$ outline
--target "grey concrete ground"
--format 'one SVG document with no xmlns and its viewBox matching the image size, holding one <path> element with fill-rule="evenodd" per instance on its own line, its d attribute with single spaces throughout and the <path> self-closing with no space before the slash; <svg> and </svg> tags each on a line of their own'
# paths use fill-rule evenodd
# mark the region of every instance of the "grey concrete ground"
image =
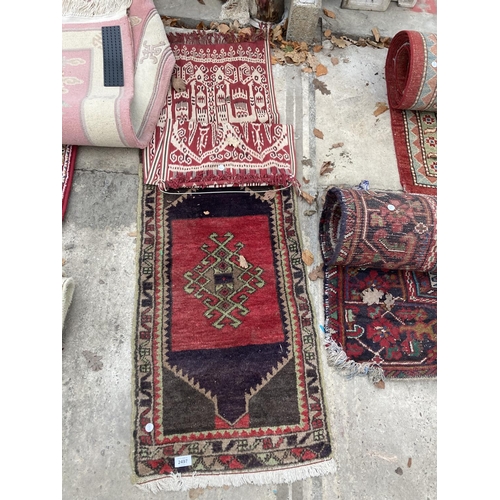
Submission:
<svg viewBox="0 0 500 500">
<path fill-rule="evenodd" d="M 232 488 L 211 488 L 179 492 L 145 493 L 132 484 L 132 349 L 139 158 L 139 150 L 82 147 L 79 151 L 70 199 L 62 231 L 63 271 L 74 279 L 76 287 L 63 331 L 62 373 L 62 493 L 64 500 L 139 500 L 147 498 L 218 500 L 248 499 L 265 500 L 430 500 L 437 498 L 437 382 L 432 380 L 387 382 L 384 390 L 375 388 L 364 378 L 346 380 L 324 363 L 324 377 L 337 470 L 335 474 L 289 484 Z M 301 170 L 298 177 L 309 181 L 306 190 L 317 197 L 316 214 L 308 215 L 312 207 L 300 200 L 303 245 L 311 250 L 318 264 L 321 260 L 318 237 L 318 223 L 322 197 L 329 185 L 356 185 L 366 178 L 373 189 L 400 190 L 388 111 L 375 118 L 373 112 L 379 102 L 387 102 L 384 72 L 386 49 L 350 46 L 344 49 L 326 47 L 317 57 L 328 67 L 328 74 L 319 78 L 332 93 L 324 95 L 312 85 L 313 76 L 302 71 L 300 67 L 275 65 L 273 69 L 281 120 L 295 126 L 297 156 Z M 336 19 L 323 18 L 324 26 L 339 34 L 366 36 L 377 26 L 382 36 L 392 36 L 401 29 L 436 30 L 436 15 L 403 9 L 392 2 L 387 12 L 347 11 L 340 8 L 341 0 L 324 0 L 323 7 L 336 12 Z M 215 20 L 220 12 L 220 0 L 205 0 L 205 6 L 194 0 L 159 0 L 155 3 L 163 14 L 201 20 L 206 9 Z M 322 323 L 322 281 L 308 282 L 318 317 Z M 319 177 L 319 165 L 330 159 L 335 165 L 332 173 Z M 312 132 L 315 128 L 323 131 L 324 139 L 318 139 Z M 331 144 L 343 141 L 344 147 L 331 149 Z M 330 57 L 339 57 L 340 63 L 333 67 Z"/>
</svg>

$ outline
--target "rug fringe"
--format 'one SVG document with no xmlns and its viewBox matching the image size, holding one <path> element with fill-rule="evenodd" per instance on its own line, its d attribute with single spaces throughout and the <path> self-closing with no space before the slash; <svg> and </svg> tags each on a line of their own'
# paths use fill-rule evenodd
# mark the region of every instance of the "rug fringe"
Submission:
<svg viewBox="0 0 500 500">
<path fill-rule="evenodd" d="M 62 15 L 65 17 L 89 17 L 113 14 L 123 11 L 129 8 L 133 0 L 62 0 Z"/>
<path fill-rule="evenodd" d="M 312 477 L 316 477 L 335 473 L 337 469 L 334 459 L 330 459 L 322 462 L 278 471 L 252 472 L 233 474 L 233 473 L 213 475 L 209 476 L 195 473 L 187 475 L 179 473 L 172 473 L 167 477 L 142 483 L 137 483 L 136 485 L 140 490 L 156 493 L 163 491 L 186 491 L 190 489 L 229 486 L 237 487 L 250 484 L 255 485 L 260 485 L 290 483 Z"/>
<path fill-rule="evenodd" d="M 189 32 L 175 32 L 171 31 L 167 32 L 167 36 L 170 43 L 186 44 L 191 45 L 206 45 L 231 43 L 252 42 L 267 39 L 268 35 L 266 31 L 259 29 L 251 28 L 251 33 L 245 33 L 229 32 L 225 33 L 209 30 L 193 30 Z"/>
<path fill-rule="evenodd" d="M 385 381 L 385 377 L 383 369 L 374 363 L 359 363 L 348 358 L 345 352 L 340 345 L 330 338 L 326 338 L 324 342 L 327 352 L 328 364 L 337 369 L 340 373 L 348 378 L 352 378 L 356 376 L 367 376 L 372 383 L 376 383 L 381 381 Z"/>
</svg>

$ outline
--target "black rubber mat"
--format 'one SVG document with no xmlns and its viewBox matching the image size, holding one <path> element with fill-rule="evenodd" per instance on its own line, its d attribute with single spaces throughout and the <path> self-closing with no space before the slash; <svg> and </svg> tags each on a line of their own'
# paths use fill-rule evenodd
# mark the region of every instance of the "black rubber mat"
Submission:
<svg viewBox="0 0 500 500">
<path fill-rule="evenodd" d="M 119 87 L 124 86 L 123 57 L 120 26 L 107 26 L 102 28 L 104 82 L 104 86 L 112 86 Z"/>
</svg>

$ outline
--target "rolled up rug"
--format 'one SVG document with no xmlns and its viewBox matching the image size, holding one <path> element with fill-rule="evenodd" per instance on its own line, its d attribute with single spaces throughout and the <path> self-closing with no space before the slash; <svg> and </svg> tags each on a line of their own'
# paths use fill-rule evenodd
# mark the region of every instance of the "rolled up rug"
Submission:
<svg viewBox="0 0 500 500">
<path fill-rule="evenodd" d="M 78 146 L 62 145 L 62 220 L 64 220 L 67 207 L 71 190 Z"/>
<path fill-rule="evenodd" d="M 175 61 L 163 24 L 152 0 L 63 0 L 62 37 L 62 143 L 72 145 L 144 148 L 151 138 L 167 94 Z"/>
<path fill-rule="evenodd" d="M 331 188 L 327 193 L 320 221 L 320 241 L 324 265 L 325 346 L 330 364 L 348 377 L 364 375 L 377 384 L 385 379 L 435 378 L 437 374 L 437 200 L 435 196 L 395 192 L 376 192 L 368 190 Z"/>
<path fill-rule="evenodd" d="M 354 189 L 331 188 L 327 193 L 320 221 L 320 240 L 325 264 L 395 270 L 434 271 L 437 267 L 437 200 L 435 196 L 395 192 L 378 192 Z"/>
<path fill-rule="evenodd" d="M 392 40 L 388 50 L 385 67 L 388 101 L 391 114 L 391 121 L 397 160 L 401 183 L 405 191 L 426 194 L 436 194 L 437 186 L 437 35 L 408 30 L 397 32 Z"/>
</svg>

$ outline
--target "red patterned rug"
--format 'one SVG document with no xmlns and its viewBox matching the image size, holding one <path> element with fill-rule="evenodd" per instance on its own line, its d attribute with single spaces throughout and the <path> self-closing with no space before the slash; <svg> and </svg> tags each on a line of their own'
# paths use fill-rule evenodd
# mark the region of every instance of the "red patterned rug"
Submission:
<svg viewBox="0 0 500 500">
<path fill-rule="evenodd" d="M 76 157 L 77 150 L 77 146 L 69 145 L 62 145 L 62 219 L 64 220 L 68 202 L 71 189 L 73 176 Z"/>
<path fill-rule="evenodd" d="M 394 36 L 389 47 L 385 69 L 389 104 L 394 142 L 401 184 L 406 192 L 435 195 L 437 191 L 437 34 L 425 34 L 415 31 L 401 31 Z"/>
<path fill-rule="evenodd" d="M 326 346 L 329 353 L 329 362 L 348 376 L 366 375 L 374 382 L 386 379 L 433 378 L 437 376 L 437 277 L 435 273 L 336 266 L 327 266 L 325 273 L 325 326 L 327 334 Z"/>
<path fill-rule="evenodd" d="M 268 185 L 288 186 L 295 182 L 296 165 L 293 128 L 289 125 L 280 124 L 273 82 L 268 38 L 265 32 L 254 30 L 251 35 L 241 35 L 201 32 L 168 34 L 168 38 L 176 60 L 171 87 L 154 134 L 143 154 L 144 183 L 157 185 L 163 190 L 192 187 Z"/>
<path fill-rule="evenodd" d="M 437 205 L 435 196 L 393 192 L 376 192 L 361 190 L 332 188 L 327 192 L 320 222 L 320 240 L 325 266 L 325 330 L 330 362 L 347 375 L 367 375 L 374 382 L 389 378 L 435 378 L 437 370 Z"/>
<path fill-rule="evenodd" d="M 149 490 L 183 490 L 196 487 L 287 482 L 328 473 L 335 469 L 323 393 L 316 329 L 306 282 L 296 222 L 297 215 L 291 189 L 256 193 L 249 188 L 233 191 L 222 188 L 216 193 L 161 193 L 155 186 L 144 185 L 142 203 L 137 309 L 135 393 L 136 404 L 134 461 L 137 484 Z"/>
</svg>

